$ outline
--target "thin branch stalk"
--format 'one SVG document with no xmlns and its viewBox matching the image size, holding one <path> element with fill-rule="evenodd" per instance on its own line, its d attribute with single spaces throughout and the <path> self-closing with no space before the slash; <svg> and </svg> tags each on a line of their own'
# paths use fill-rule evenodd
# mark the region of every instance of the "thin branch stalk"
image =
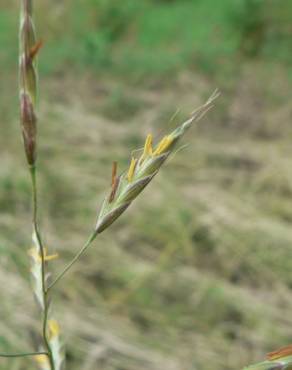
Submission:
<svg viewBox="0 0 292 370">
<path fill-rule="evenodd" d="M 97 234 L 95 230 L 84 245 L 64 269 L 59 274 L 52 283 L 48 286 L 47 291 L 48 291 L 54 287 L 65 275 L 71 268 L 79 259 L 86 251 L 89 247 L 96 237 L 98 235 Z"/>
<path fill-rule="evenodd" d="M 38 356 L 43 355 L 48 356 L 48 353 L 43 351 L 44 352 L 30 352 L 22 353 L 12 354 L 8 354 L 0 353 L 0 357 L 7 358 L 16 358 L 23 357 Z"/>
</svg>

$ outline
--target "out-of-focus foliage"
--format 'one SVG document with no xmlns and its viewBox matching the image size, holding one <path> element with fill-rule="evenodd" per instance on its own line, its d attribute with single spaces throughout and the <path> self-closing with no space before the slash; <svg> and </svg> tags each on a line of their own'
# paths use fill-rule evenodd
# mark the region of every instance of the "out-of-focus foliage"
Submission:
<svg viewBox="0 0 292 370">
<path fill-rule="evenodd" d="M 71 67 L 89 67 L 99 72 L 101 68 L 140 77 L 145 75 L 177 72 L 182 68 L 200 69 L 207 73 L 215 73 L 219 71 L 218 64 L 230 70 L 236 62 L 239 54 L 244 57 L 264 56 L 272 61 L 292 62 L 292 53 L 289 45 L 291 38 L 291 28 L 292 6 L 290 0 L 223 0 L 219 1 L 207 0 L 152 1 L 148 0 L 124 0 L 122 6 L 119 2 L 104 0 L 77 0 L 73 2 L 65 0 L 53 4 L 49 1 L 43 1 L 37 6 L 43 14 L 39 19 L 39 27 L 47 45 L 41 65 L 43 72 L 65 71 L 69 62 Z M 2 46 L 2 67 L 13 60 L 15 51 L 15 7 L 12 5 L 3 6 L 0 17 L 0 38 Z"/>
</svg>

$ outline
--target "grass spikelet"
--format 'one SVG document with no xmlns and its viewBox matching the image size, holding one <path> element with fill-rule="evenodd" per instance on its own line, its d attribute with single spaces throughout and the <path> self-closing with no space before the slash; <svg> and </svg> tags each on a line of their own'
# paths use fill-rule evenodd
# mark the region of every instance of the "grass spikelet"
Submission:
<svg viewBox="0 0 292 370">
<path fill-rule="evenodd" d="M 102 208 L 98 217 L 96 228 L 96 234 L 100 233 L 112 224 L 129 206 L 134 200 L 150 182 L 157 173 L 164 162 L 173 151 L 177 143 L 194 122 L 200 119 L 212 106 L 213 101 L 220 95 L 215 91 L 205 104 L 192 113 L 191 117 L 174 131 L 164 137 L 158 144 L 155 150 L 152 149 L 152 135 L 148 135 L 145 141 L 144 150 L 142 155 L 139 160 L 132 158 L 128 171 L 119 177 L 119 186 L 114 188 L 114 195 L 111 188 L 110 196 L 105 198 Z"/>
<path fill-rule="evenodd" d="M 44 300 L 42 276 L 42 264 L 41 251 L 39 243 L 35 233 L 33 233 L 33 237 L 32 237 L 34 245 L 29 251 L 29 254 L 31 258 L 31 270 L 30 268 L 32 279 L 32 285 L 35 297 L 40 306 L 41 310 L 44 310 L 45 306 Z"/>
<path fill-rule="evenodd" d="M 42 45 L 41 41 L 36 42 L 36 36 L 32 16 L 32 0 L 23 0 L 21 9 L 20 26 L 19 38 L 20 42 L 19 57 L 19 86 L 20 108 L 20 114 L 24 145 L 27 159 L 29 165 L 33 166 L 36 160 L 36 146 L 37 124 L 37 120 L 35 111 L 35 107 L 37 98 L 37 78 L 36 57 Z"/>
</svg>

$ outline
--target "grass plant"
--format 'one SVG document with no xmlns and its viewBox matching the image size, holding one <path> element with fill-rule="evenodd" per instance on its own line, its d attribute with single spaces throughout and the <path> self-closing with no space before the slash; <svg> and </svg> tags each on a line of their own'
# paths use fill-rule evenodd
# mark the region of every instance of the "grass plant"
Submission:
<svg viewBox="0 0 292 370">
<path fill-rule="evenodd" d="M 39 61 L 43 98 L 34 110 L 38 117 L 38 215 L 44 247 L 48 245 L 46 267 L 49 285 L 76 254 L 95 218 L 99 195 L 105 188 L 111 193 L 110 175 L 112 158 L 118 159 L 120 168 L 127 168 L 130 150 L 140 146 L 148 132 L 171 131 L 167 122 L 176 106 L 182 109 L 170 125 L 175 126 L 196 105 L 200 105 L 214 85 L 220 85 L 224 93 L 217 108 L 196 129 L 197 135 L 188 135 L 189 146 L 186 154 L 170 156 L 169 171 L 160 173 L 128 214 L 110 227 L 111 232 L 99 233 L 96 248 L 90 248 L 64 281 L 50 292 L 50 318 L 62 322 L 62 335 L 66 343 L 66 367 L 72 370 L 159 370 L 167 368 L 173 370 L 228 370 L 241 369 L 264 358 L 266 352 L 291 342 L 292 279 L 291 270 L 292 219 L 291 124 L 291 1 L 209 0 L 128 0 L 120 4 L 115 0 L 42 1 L 35 3 L 37 27 L 45 42 Z M 35 303 L 31 291 L 29 264 L 39 257 L 31 251 L 30 231 L 30 202 L 31 184 L 18 141 L 19 131 L 15 69 L 17 50 L 15 39 L 18 1 L 0 0 L 0 63 L 3 86 L 0 92 L 1 128 L 0 213 L 0 352 L 8 357 L 0 359 L 0 370 L 20 370 L 36 368 L 36 360 L 44 362 L 46 354 L 41 333 L 42 311 Z M 261 363 L 251 366 L 252 370 L 290 368 L 289 346 Z M 142 150 L 131 153 L 138 159 Z"/>
<path fill-rule="evenodd" d="M 32 235 L 33 247 L 28 251 L 31 259 L 31 272 L 33 289 L 39 308 L 41 319 L 41 340 L 38 350 L 34 352 L 7 354 L 0 354 L 1 357 L 34 357 L 41 370 L 60 370 L 65 368 L 65 355 L 60 336 L 60 326 L 53 313 L 52 304 L 52 289 L 79 259 L 99 234 L 112 225 L 125 211 L 157 174 L 163 164 L 174 150 L 181 138 L 194 122 L 199 120 L 212 106 L 213 102 L 219 95 L 216 90 L 205 104 L 193 112 L 189 119 L 169 134 L 163 137 L 161 141 L 153 146 L 153 138 L 151 134 L 147 136 L 142 153 L 136 158 L 132 156 L 128 170 L 121 175 L 117 175 L 117 163 L 113 162 L 111 185 L 109 193 L 105 198 L 98 216 L 97 222 L 92 234 L 85 244 L 72 260 L 60 273 L 56 278 L 50 281 L 49 263 L 59 256 L 55 254 L 50 254 L 42 239 L 38 218 L 39 213 L 37 175 L 37 92 L 38 88 L 37 55 L 42 46 L 42 42 L 37 40 L 35 30 L 33 18 L 33 0 L 21 0 L 19 64 L 19 90 L 21 123 L 24 147 L 28 166 L 31 178 L 32 196 L 32 217 L 33 231 Z"/>
</svg>

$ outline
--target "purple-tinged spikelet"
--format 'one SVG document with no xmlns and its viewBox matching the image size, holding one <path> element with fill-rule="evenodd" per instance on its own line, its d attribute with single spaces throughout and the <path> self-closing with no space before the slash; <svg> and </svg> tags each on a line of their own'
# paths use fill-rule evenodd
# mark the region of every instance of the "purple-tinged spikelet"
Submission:
<svg viewBox="0 0 292 370">
<path fill-rule="evenodd" d="M 19 78 L 20 100 L 20 114 L 23 138 L 26 155 L 29 165 L 34 166 L 36 159 L 36 146 L 37 120 L 35 110 L 37 94 L 37 80 L 36 57 L 38 52 L 42 45 L 41 41 L 37 42 L 32 17 L 32 0 L 23 0 L 22 3 L 20 25 L 19 69 Z"/>
</svg>

